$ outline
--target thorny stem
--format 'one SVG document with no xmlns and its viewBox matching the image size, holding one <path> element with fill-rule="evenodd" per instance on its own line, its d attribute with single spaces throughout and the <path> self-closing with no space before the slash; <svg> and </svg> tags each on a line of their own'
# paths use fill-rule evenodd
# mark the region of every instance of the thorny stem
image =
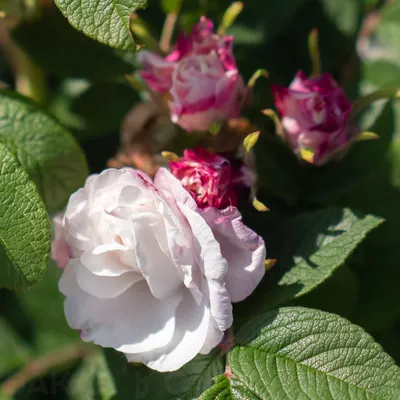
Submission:
<svg viewBox="0 0 400 400">
<path fill-rule="evenodd" d="M 171 45 L 171 42 L 175 26 L 177 21 L 178 15 L 176 12 L 171 12 L 167 14 L 167 16 L 164 25 L 160 41 L 160 48 L 163 52 L 168 53 L 169 53 Z"/>
<path fill-rule="evenodd" d="M 43 357 L 30 362 L 22 369 L 9 379 L 4 382 L 0 387 L 0 392 L 11 397 L 13 396 L 30 381 L 45 375 L 48 371 L 57 366 L 80 360 L 88 355 L 90 351 L 87 346 L 78 345 L 74 345 L 55 352 L 54 352 Z"/>
</svg>

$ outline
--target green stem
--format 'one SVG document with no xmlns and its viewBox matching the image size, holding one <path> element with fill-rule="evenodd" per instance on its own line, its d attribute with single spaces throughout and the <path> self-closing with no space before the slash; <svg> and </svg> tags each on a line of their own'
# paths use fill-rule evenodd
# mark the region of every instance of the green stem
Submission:
<svg viewBox="0 0 400 400">
<path fill-rule="evenodd" d="M 353 103 L 353 108 L 351 113 L 350 118 L 354 118 L 362 111 L 372 103 L 378 100 L 383 99 L 392 99 L 400 97 L 400 88 L 396 88 L 392 89 L 385 89 L 379 90 L 362 97 Z"/>
</svg>

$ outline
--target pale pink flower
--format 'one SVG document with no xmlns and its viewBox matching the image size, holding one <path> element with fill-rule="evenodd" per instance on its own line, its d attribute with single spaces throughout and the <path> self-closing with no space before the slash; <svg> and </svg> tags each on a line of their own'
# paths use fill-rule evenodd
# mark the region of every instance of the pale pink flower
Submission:
<svg viewBox="0 0 400 400">
<path fill-rule="evenodd" d="M 120 170 L 111 169 L 89 177 L 84 187 L 72 195 L 63 218 L 57 220 L 60 235 L 70 250 L 59 285 L 60 290 L 65 296 L 65 314 L 71 328 L 80 330 L 83 341 L 90 341 L 105 347 L 111 347 L 125 354 L 129 362 L 141 362 L 154 369 L 161 371 L 176 370 L 200 353 L 204 355 L 217 346 L 232 323 L 232 302 L 241 301 L 251 294 L 264 275 L 265 246 L 261 238 L 242 223 L 239 211 L 232 206 L 220 211 L 211 207 L 202 211 L 179 181 L 165 169 L 160 168 L 153 183 L 144 173 L 128 168 Z"/>
<path fill-rule="evenodd" d="M 349 123 L 349 118 L 352 107 L 342 90 L 330 74 L 326 73 L 316 78 L 308 78 L 300 70 L 288 88 L 272 85 L 276 106 L 282 118 L 282 124 L 284 128 L 284 137 L 297 156 L 303 158 L 305 152 L 312 157 L 308 161 L 316 165 L 321 165 L 331 160 L 333 156 L 347 149 L 354 140 L 356 132 L 353 125 Z"/>
</svg>

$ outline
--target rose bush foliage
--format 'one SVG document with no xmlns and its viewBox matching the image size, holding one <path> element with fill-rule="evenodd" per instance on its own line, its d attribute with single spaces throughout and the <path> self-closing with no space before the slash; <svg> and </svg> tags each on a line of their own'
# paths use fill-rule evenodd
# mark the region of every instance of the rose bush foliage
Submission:
<svg viewBox="0 0 400 400">
<path fill-rule="evenodd" d="M 1 1 L 0 108 L 0 399 L 32 400 L 51 394 L 60 399 L 139 399 L 150 400 L 197 399 L 314 399 L 375 398 L 393 400 L 400 398 L 399 305 L 399 194 L 398 98 L 400 91 L 397 32 L 400 10 L 397 2 L 347 1 L 230 2 L 216 1 L 63 0 L 28 2 Z"/>
</svg>

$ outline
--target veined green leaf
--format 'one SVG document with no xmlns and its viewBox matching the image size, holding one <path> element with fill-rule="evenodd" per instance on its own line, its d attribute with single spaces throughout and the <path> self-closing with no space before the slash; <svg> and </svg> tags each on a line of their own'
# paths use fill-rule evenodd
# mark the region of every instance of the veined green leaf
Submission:
<svg viewBox="0 0 400 400">
<path fill-rule="evenodd" d="M 228 378 L 217 378 L 216 387 L 212 387 L 200 398 L 204 400 L 238 399 L 289 400 L 305 399 L 342 400 L 364 399 L 375 400 L 397 400 L 400 396 L 400 369 L 375 341 L 363 329 L 336 315 L 316 310 L 298 307 L 282 308 L 259 317 L 243 328 L 237 338 L 239 345 L 232 349 L 228 357 L 233 379 L 228 382 Z"/>
<path fill-rule="evenodd" d="M 0 191 L 1 195 L 0 210 L 0 264 L 0 287 L 5 287 L 11 290 L 21 290 L 33 286 L 44 273 L 46 269 L 46 265 L 50 251 L 50 227 L 48 217 L 44 205 L 37 192 L 34 183 L 30 181 L 28 176 L 15 157 L 4 144 L 0 143 Z"/>
<path fill-rule="evenodd" d="M 4 143 L 18 158 L 24 168 L 35 183 L 48 209 L 54 211 L 61 209 L 66 203 L 70 195 L 82 185 L 88 174 L 87 166 L 84 154 L 71 134 L 59 125 L 55 120 L 39 107 L 25 98 L 7 90 L 0 90 L 0 138 Z"/>
<path fill-rule="evenodd" d="M 128 50 L 135 51 L 136 47 L 130 32 L 129 23 L 131 14 L 137 10 L 146 7 L 148 0 L 55 0 L 56 4 L 72 26 L 81 31 L 88 36 L 106 45 L 124 50 Z"/>
</svg>

